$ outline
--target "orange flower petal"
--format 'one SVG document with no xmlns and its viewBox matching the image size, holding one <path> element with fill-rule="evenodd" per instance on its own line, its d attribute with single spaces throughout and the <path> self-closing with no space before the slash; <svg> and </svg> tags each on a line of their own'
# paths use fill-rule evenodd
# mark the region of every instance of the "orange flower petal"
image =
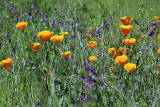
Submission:
<svg viewBox="0 0 160 107">
<path fill-rule="evenodd" d="M 50 39 L 57 44 L 59 44 L 64 38 L 64 36 L 63 35 L 59 36 L 60 35 L 54 35 L 56 36 L 52 36 Z"/>
<path fill-rule="evenodd" d="M 159 33 L 158 39 L 160 40 L 160 35 Z"/>
<path fill-rule="evenodd" d="M 88 43 L 87 46 L 88 46 L 93 49 L 94 49 L 97 43 L 96 41 L 92 41 Z"/>
<path fill-rule="evenodd" d="M 96 57 L 95 56 L 91 56 L 89 59 L 90 62 L 93 63 L 96 61 Z"/>
<path fill-rule="evenodd" d="M 115 53 L 115 48 L 111 48 L 107 51 L 110 52 L 114 57 Z"/>
<path fill-rule="evenodd" d="M 39 32 L 37 36 L 43 40 L 45 41 L 49 41 L 52 36 L 53 36 L 53 32 L 47 31 L 43 31 Z"/>
<path fill-rule="evenodd" d="M 0 62 L 0 63 L 4 68 L 9 69 L 11 65 L 12 59 L 13 58 L 9 58 L 7 59 Z"/>
<path fill-rule="evenodd" d="M 123 40 L 124 43 L 129 47 L 130 47 L 135 43 L 136 39 L 132 38 L 128 39 Z"/>
<path fill-rule="evenodd" d="M 20 22 L 15 26 L 18 28 L 22 30 L 23 31 L 24 31 L 28 23 L 29 22 Z"/>
<path fill-rule="evenodd" d="M 115 60 L 115 62 L 122 66 L 124 66 L 128 59 L 129 58 L 125 55 L 120 55 L 122 56 L 117 56 Z"/>
<path fill-rule="evenodd" d="M 37 53 L 41 45 L 40 43 L 32 43 L 33 47 L 32 46 L 32 51 L 36 53 L 36 51 Z"/>
<path fill-rule="evenodd" d="M 65 58 L 69 58 L 69 56 L 70 56 L 72 52 L 70 51 L 66 52 L 60 54 Z"/>
<path fill-rule="evenodd" d="M 128 63 L 124 65 L 124 67 L 128 72 L 132 72 L 135 68 L 136 70 L 136 64 Z"/>
<path fill-rule="evenodd" d="M 160 49 L 158 49 L 158 53 L 160 54 Z"/>
<path fill-rule="evenodd" d="M 159 18 L 160 17 L 156 16 L 155 15 L 154 20 L 158 23 Z"/>
<path fill-rule="evenodd" d="M 132 17 L 121 17 L 123 18 L 119 18 L 119 19 L 124 25 L 128 25 L 132 20 Z"/>
<path fill-rule="evenodd" d="M 120 29 L 125 36 L 127 36 L 132 30 L 133 26 L 131 25 L 120 25 Z"/>
</svg>

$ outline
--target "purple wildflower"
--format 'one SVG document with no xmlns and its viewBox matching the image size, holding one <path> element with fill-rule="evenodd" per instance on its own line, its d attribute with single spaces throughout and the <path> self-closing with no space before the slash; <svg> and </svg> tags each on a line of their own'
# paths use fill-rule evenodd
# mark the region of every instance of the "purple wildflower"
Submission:
<svg viewBox="0 0 160 107">
<path fill-rule="evenodd" d="M 96 70 L 90 67 L 86 66 L 85 65 L 85 69 L 88 71 L 90 71 L 94 76 L 95 74 L 95 77 L 93 76 L 95 80 L 98 76 L 98 73 L 96 73 Z"/>
<path fill-rule="evenodd" d="M 42 20 L 43 18 L 42 22 L 45 22 L 46 20 L 45 12 L 46 11 L 42 10 Z"/>
<path fill-rule="evenodd" d="M 30 16 L 30 18 L 33 22 L 34 17 L 33 19 L 33 16 Z"/>
<path fill-rule="evenodd" d="M 153 21 L 151 24 L 151 26 L 155 26 L 156 25 L 156 21 Z"/>
<path fill-rule="evenodd" d="M 101 29 L 99 24 L 98 26 L 98 30 L 97 33 L 100 34 L 101 33 Z"/>
<path fill-rule="evenodd" d="M 7 33 L 7 39 L 10 43 L 10 37 Z"/>
<path fill-rule="evenodd" d="M 30 11 L 30 15 L 34 14 L 33 13 L 32 8 Z"/>
<path fill-rule="evenodd" d="M 15 53 L 15 49 L 13 47 L 12 52 Z"/>
<path fill-rule="evenodd" d="M 27 69 L 27 64 L 25 62 L 25 66 Z"/>
<path fill-rule="evenodd" d="M 83 76 L 83 79 L 87 82 L 93 84 L 95 84 L 95 82 L 87 78 L 88 77 Z"/>
<path fill-rule="evenodd" d="M 86 91 L 90 91 L 88 90 L 92 87 L 90 85 L 86 83 L 86 86 L 85 87 Z"/>
<path fill-rule="evenodd" d="M 7 3 L 7 7 L 10 12 L 11 10 L 9 3 L 8 5 Z"/>
<path fill-rule="evenodd" d="M 109 25 L 105 20 L 103 23 L 105 28 L 107 28 L 108 31 L 109 29 Z"/>
<path fill-rule="evenodd" d="M 29 60 L 30 64 L 33 65 L 34 65 L 33 61 Z"/>
<path fill-rule="evenodd" d="M 151 38 L 154 34 L 154 31 L 152 30 L 150 30 L 149 35 Z"/>
<path fill-rule="evenodd" d="M 66 24 L 65 20 L 64 22 L 63 20 L 63 28 L 65 28 Z"/>
<path fill-rule="evenodd" d="M 142 51 L 148 47 L 148 44 L 147 44 L 143 47 L 140 47 L 142 48 L 138 51 Z"/>
<path fill-rule="evenodd" d="M 143 26 L 147 23 L 149 22 L 147 21 L 146 21 L 142 23 L 142 27 Z"/>
<path fill-rule="evenodd" d="M 155 33 L 157 27 L 156 26 L 156 21 L 153 21 L 151 24 L 150 31 L 149 32 L 149 36 L 152 37 Z"/>
<path fill-rule="evenodd" d="M 13 13 L 16 14 L 17 14 L 17 11 L 14 7 Z"/>
<path fill-rule="evenodd" d="M 87 100 L 83 97 L 81 97 L 81 101 L 82 101 L 86 103 L 87 103 Z"/>
<path fill-rule="evenodd" d="M 98 36 L 97 32 L 96 31 L 95 34 L 94 32 L 96 39 Z"/>
<path fill-rule="evenodd" d="M 56 22 L 56 17 L 53 17 L 52 20 L 54 28 L 55 27 L 57 27 Z"/>
<path fill-rule="evenodd" d="M 38 103 L 38 107 L 41 107 L 41 104 L 39 100 Z"/>
<path fill-rule="evenodd" d="M 106 80 L 103 74 L 102 73 L 101 77 L 104 84 L 106 84 Z"/>
<path fill-rule="evenodd" d="M 37 7 L 35 7 L 35 13 L 37 16 L 38 11 Z"/>
<path fill-rule="evenodd" d="M 0 41 L 0 49 L 2 47 L 2 43 Z"/>
</svg>

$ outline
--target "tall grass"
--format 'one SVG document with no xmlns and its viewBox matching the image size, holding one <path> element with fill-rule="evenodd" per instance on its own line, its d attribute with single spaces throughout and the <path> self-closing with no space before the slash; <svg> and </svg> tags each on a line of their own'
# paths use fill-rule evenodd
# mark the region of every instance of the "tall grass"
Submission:
<svg viewBox="0 0 160 107">
<path fill-rule="evenodd" d="M 159 47 L 160 43 L 157 37 L 160 33 L 159 28 L 159 23 L 157 23 L 157 30 L 153 37 L 148 36 L 149 29 L 154 16 L 159 16 L 160 13 L 159 0 L 147 1 L 149 0 L 116 0 L 112 1 L 106 0 L 45 0 L 25 0 L 21 1 L 17 0 L 12 1 L 10 0 L 1 0 L 0 3 L 0 43 L 2 44 L 0 50 L 0 61 L 11 57 L 13 59 L 11 67 L 8 70 L 1 66 L 0 71 L 0 106 L 48 106 L 52 107 L 69 106 L 103 106 L 159 106 L 159 76 L 153 74 L 153 71 L 159 72 L 159 68 L 155 68 L 159 63 L 160 57 L 157 51 Z M 126 38 L 132 37 L 136 39 L 136 43 L 130 48 L 127 47 L 127 55 L 129 58 L 128 62 L 134 63 L 138 66 L 135 70 L 129 73 L 122 67 L 115 63 L 115 59 L 108 51 L 109 48 L 114 47 L 118 48 L 126 45 L 122 42 L 125 38 L 118 26 L 122 24 L 119 20 L 119 17 L 128 16 L 133 17 L 133 21 L 131 23 L 133 26 L 133 30 Z M 48 41 L 46 42 L 37 37 L 38 32 L 45 30 L 54 31 L 54 35 L 58 34 L 62 31 L 67 31 L 69 33 L 60 44 L 56 45 L 53 41 Z M 29 46 L 30 43 L 40 42 L 42 45 L 37 53 L 32 52 Z M 29 23 L 24 31 L 24 32 L 17 28 L 16 29 L 16 24 L 22 20 Z M 89 48 L 86 44 L 91 41 L 97 41 L 97 46 L 93 49 Z M 61 52 L 72 51 L 70 58 L 66 59 L 62 57 Z M 93 27 L 91 33 L 94 38 L 85 38 L 89 27 Z M 87 70 L 86 66 L 90 67 L 95 70 L 98 75 L 96 79 L 94 79 L 95 74 Z M 94 55 L 98 58 L 93 64 L 88 61 L 89 57 Z M 91 76 L 91 80 L 93 80 L 94 84 L 87 82 L 82 78 L 85 76 Z M 108 30 L 102 25 L 105 20 L 110 25 Z M 102 29 L 99 35 L 95 37 L 95 33 L 98 29 L 98 25 Z M 84 94 L 83 92 L 86 92 L 86 84 L 90 86 L 88 93 Z M 140 38 L 141 34 L 146 36 L 145 41 Z M 111 73 L 110 67 L 114 67 L 115 73 Z M 140 49 L 146 45 L 148 44 L 147 48 L 141 51 Z M 82 96 L 88 101 L 86 102 L 81 100 Z M 106 83 L 102 80 L 102 75 L 104 75 Z M 143 26 L 141 25 L 145 22 L 143 21 L 149 21 Z M 37 7 L 38 13 L 35 12 L 35 7 Z M 10 40 L 7 40 L 7 33 L 10 38 Z M 48 77 L 48 72 L 51 72 L 51 76 Z M 102 43 L 98 42 L 102 37 Z M 56 19 L 55 24 L 53 21 L 54 17 Z M 14 8 L 18 11 L 15 13 Z M 33 20 L 29 17 L 32 16 Z M 143 32 L 142 29 L 146 29 Z"/>
</svg>

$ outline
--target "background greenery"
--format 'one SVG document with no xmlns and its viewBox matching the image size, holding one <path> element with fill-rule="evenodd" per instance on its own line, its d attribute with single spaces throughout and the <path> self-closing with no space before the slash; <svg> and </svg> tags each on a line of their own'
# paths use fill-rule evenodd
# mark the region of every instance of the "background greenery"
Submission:
<svg viewBox="0 0 160 107">
<path fill-rule="evenodd" d="M 159 28 L 159 24 L 157 24 L 157 30 L 153 37 L 148 37 L 149 28 L 155 15 L 156 16 L 160 16 L 160 0 L 101 0 L 21 0 L 0 0 L 0 42 L 2 43 L 0 51 L 0 61 L 10 57 L 13 58 L 13 63 L 10 69 L 7 70 L 1 66 L 0 71 L 0 106 L 49 106 L 53 107 L 62 106 L 106 106 L 159 106 L 160 98 L 159 94 L 160 90 L 159 83 L 159 77 L 151 72 L 156 71 L 157 73 L 160 69 L 155 67 L 159 64 L 160 57 L 157 53 L 160 43 L 157 37 L 160 33 Z M 116 64 L 113 57 L 108 51 L 109 48 L 114 47 L 123 47 L 126 45 L 122 42 L 124 38 L 119 29 L 119 25 L 123 24 L 119 20 L 119 18 L 124 16 L 133 17 L 133 21 L 131 23 L 133 26 L 133 31 L 126 38 L 133 37 L 138 41 L 130 48 L 128 48 L 127 55 L 129 58 L 129 62 L 137 64 L 137 68 L 133 72 L 129 73 L 123 68 Z M 68 31 L 69 33 L 61 43 L 57 46 L 51 41 L 45 42 L 38 38 L 37 34 L 44 30 L 54 31 L 54 34 L 60 34 L 61 31 Z M 87 66 L 94 68 L 99 75 L 95 85 L 86 82 L 81 78 L 85 76 L 93 74 L 85 69 L 85 61 L 87 62 Z M 37 54 L 33 53 L 28 45 L 33 42 L 40 42 L 42 46 Z M 29 22 L 24 32 L 16 28 L 16 23 L 20 22 L 21 18 L 24 22 Z M 85 45 L 89 42 L 95 39 L 98 43 L 95 49 L 91 49 Z M 72 54 L 69 59 L 64 59 L 61 55 L 61 53 L 66 51 L 72 51 Z M 84 38 L 89 27 L 93 29 L 91 33 L 94 37 L 90 39 Z M 89 57 L 93 55 L 97 56 L 97 61 L 92 64 L 88 62 Z M 85 84 L 87 83 L 91 86 L 88 93 L 85 95 L 81 92 L 85 92 Z M 101 32 L 97 38 L 94 34 L 97 30 L 99 24 L 101 28 Z M 109 25 L 109 31 L 102 25 L 105 20 Z M 101 78 L 102 73 L 104 75 L 107 82 L 104 84 Z M 52 18 L 56 17 L 56 27 L 53 25 Z M 143 51 L 140 51 L 141 47 L 145 46 L 147 43 L 148 47 Z M 81 97 L 87 98 L 87 103 L 81 101 Z M 146 37 L 144 41 L 139 37 L 144 34 Z M 115 73 L 110 72 L 110 67 L 114 67 Z M 7 33 L 12 38 L 7 41 Z M 100 38 L 103 38 L 103 43 L 98 42 Z M 37 16 L 35 12 L 35 6 L 38 10 Z M 51 72 L 51 76 L 47 77 L 48 72 Z M 72 36 L 72 32 L 75 32 L 75 37 Z M 149 21 L 143 26 L 144 21 Z M 7 4 L 11 7 L 9 11 Z M 42 10 L 44 10 L 44 15 L 42 15 Z M 33 21 L 29 16 L 33 16 Z M 12 12 L 16 9 L 17 13 Z M 146 75 L 150 72 L 150 76 Z M 32 9 L 33 14 L 30 13 Z M 63 25 L 65 21 L 65 28 Z M 45 22 L 43 16 L 45 16 Z"/>
</svg>

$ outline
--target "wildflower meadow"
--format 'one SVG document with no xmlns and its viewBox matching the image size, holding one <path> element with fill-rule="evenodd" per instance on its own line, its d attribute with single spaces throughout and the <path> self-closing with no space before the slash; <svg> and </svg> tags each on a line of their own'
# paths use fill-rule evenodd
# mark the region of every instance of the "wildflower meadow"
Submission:
<svg viewBox="0 0 160 107">
<path fill-rule="evenodd" d="M 0 107 L 69 107 L 151 107 L 160 107 L 160 0 L 77 0 L 0 0 L 0 83 Z"/>
</svg>

